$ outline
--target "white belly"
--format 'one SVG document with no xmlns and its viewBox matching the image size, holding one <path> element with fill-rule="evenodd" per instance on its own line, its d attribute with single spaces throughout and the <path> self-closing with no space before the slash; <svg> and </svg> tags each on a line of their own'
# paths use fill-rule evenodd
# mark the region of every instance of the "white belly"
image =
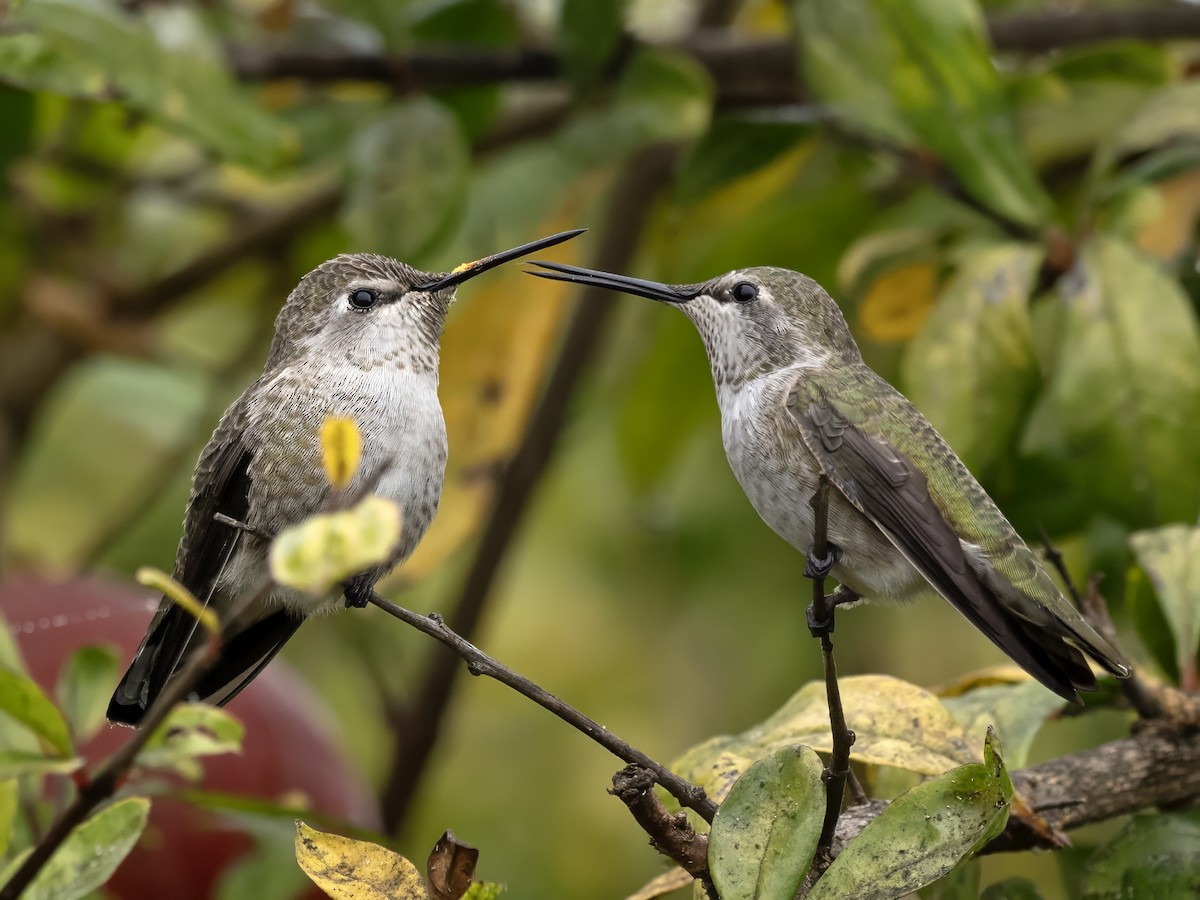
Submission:
<svg viewBox="0 0 1200 900">
<path fill-rule="evenodd" d="M 368 370 L 349 365 L 323 368 L 315 379 L 311 373 L 282 373 L 262 393 L 262 399 L 251 407 L 248 432 L 256 452 L 251 466 L 250 523 L 272 535 L 322 510 L 329 493 L 321 457 L 320 429 L 327 416 L 351 417 L 359 427 L 362 443 L 361 461 L 349 489 L 351 496 L 374 482 L 372 493 L 395 501 L 402 509 L 404 524 L 401 540 L 392 559 L 380 569 L 385 573 L 412 553 L 427 529 L 439 504 L 447 454 L 445 427 L 433 376 L 384 366 Z M 228 589 L 245 589 L 267 576 L 263 546 L 247 546 L 232 562 L 222 584 Z M 278 590 L 272 600 L 310 614 L 336 609 L 341 592 L 319 599 L 295 591 Z"/>
<path fill-rule="evenodd" d="M 722 435 L 727 457 L 737 479 L 757 513 L 777 534 L 802 553 L 807 553 L 812 546 L 814 513 L 811 504 L 818 482 L 816 462 L 786 408 L 786 398 L 799 373 L 785 369 L 745 383 L 738 388 L 718 387 L 718 400 L 722 415 Z M 905 599 L 928 588 L 924 580 L 873 523 L 855 509 L 832 485 L 829 492 L 827 539 L 839 549 L 839 563 L 832 572 L 837 580 L 870 599 Z"/>
</svg>

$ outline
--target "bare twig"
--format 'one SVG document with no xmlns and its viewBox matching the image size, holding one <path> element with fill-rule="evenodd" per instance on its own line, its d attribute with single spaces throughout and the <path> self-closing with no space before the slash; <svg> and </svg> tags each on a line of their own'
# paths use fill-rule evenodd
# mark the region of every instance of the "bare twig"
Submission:
<svg viewBox="0 0 1200 900">
<path fill-rule="evenodd" d="M 193 651 L 149 708 L 139 727 L 130 738 L 98 771 L 79 786 L 76 799 L 58 818 L 7 883 L 0 887 L 0 900 L 16 900 L 77 826 L 81 824 L 103 802 L 112 797 L 134 765 L 138 755 L 175 706 L 189 695 L 216 660 L 220 645 L 219 633 L 212 633 L 204 643 Z M 247 606 L 264 598 L 272 586 L 269 581 L 231 610 L 231 616 L 235 616 Z"/>
<path fill-rule="evenodd" d="M 522 441 L 501 479 L 494 504 L 482 532 L 472 564 L 448 618 L 451 629 L 468 639 L 474 636 L 498 570 L 519 527 L 536 486 L 551 457 L 566 418 L 567 407 L 597 347 L 614 302 L 602 289 L 587 289 L 581 295 L 542 396 L 527 425 Z M 381 799 L 385 828 L 393 832 L 403 823 L 438 735 L 459 666 L 451 655 L 432 655 L 409 710 L 403 713 L 404 729 L 399 731 L 393 763 Z M 664 183 L 676 151 L 658 146 L 643 152 L 630 161 L 613 189 L 595 265 L 606 270 L 622 270 L 637 246 L 649 208 Z"/>
<path fill-rule="evenodd" d="M 1119 645 L 1119 639 L 1105 600 L 1098 590 L 1099 577 L 1090 578 L 1085 596 L 1081 594 L 1067 569 L 1062 554 L 1050 539 L 1046 531 L 1042 528 L 1043 555 L 1054 569 L 1066 587 L 1071 598 L 1085 619 L 1107 642 L 1115 647 Z M 1155 689 L 1134 670 L 1127 678 L 1118 679 L 1118 684 L 1123 694 L 1142 719 L 1156 719 L 1164 717 L 1167 712 L 1161 697 L 1162 691 Z"/>
<path fill-rule="evenodd" d="M 834 625 L 835 604 L 831 603 L 824 592 L 825 580 L 833 561 L 827 539 L 827 523 L 829 480 L 822 474 L 811 502 L 814 513 L 814 531 L 812 555 L 805 572 L 813 578 L 813 598 L 809 620 L 814 636 L 820 638 L 832 739 L 832 754 L 822 776 L 826 784 L 826 810 L 821 834 L 818 842 L 814 866 L 819 871 L 828 866 L 847 779 L 850 773 L 850 750 L 855 738 L 854 732 L 848 728 L 842 706 L 831 637 Z"/>
<path fill-rule="evenodd" d="M 613 775 L 613 794 L 627 806 L 637 822 L 650 837 L 652 846 L 659 852 L 670 858 L 694 877 L 710 884 L 708 859 L 708 836 L 695 832 L 684 813 L 671 814 L 653 791 L 656 781 L 654 774 L 631 764 Z M 715 887 L 710 893 L 715 897 Z"/>
<path fill-rule="evenodd" d="M 377 607 L 450 648 L 467 664 L 467 670 L 473 675 L 490 677 L 509 687 L 546 709 L 602 746 L 627 763 L 635 765 L 653 774 L 655 780 L 684 806 L 694 810 L 707 821 L 712 821 L 717 806 L 700 787 L 693 785 L 633 747 L 610 731 L 524 676 L 505 666 L 453 631 L 438 614 L 420 615 L 372 593 L 369 599 Z"/>
</svg>

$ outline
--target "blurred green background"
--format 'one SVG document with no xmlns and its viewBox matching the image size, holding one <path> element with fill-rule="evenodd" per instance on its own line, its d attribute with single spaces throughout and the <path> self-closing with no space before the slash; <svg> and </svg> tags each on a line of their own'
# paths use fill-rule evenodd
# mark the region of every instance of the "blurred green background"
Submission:
<svg viewBox="0 0 1200 900">
<path fill-rule="evenodd" d="M 1100 570 L 1127 650 L 1145 671 L 1196 689 L 1195 594 L 1157 600 L 1132 564 L 1131 532 L 1196 521 L 1200 489 L 1200 348 L 1196 243 L 1200 191 L 1200 10 L 1185 4 L 1121 4 L 1122 8 L 1180 13 L 1169 42 L 1127 23 L 1074 43 L 1055 3 L 617 0 L 220 0 L 198 3 L 26 0 L 0 18 L 0 327 L 0 457 L 4 567 L 58 574 L 171 566 L 193 461 L 223 409 L 260 371 L 275 312 L 302 274 L 339 251 L 384 251 L 424 269 L 443 269 L 559 229 L 586 226 L 592 231 L 554 254 L 585 265 L 607 252 L 630 275 L 695 282 L 739 265 L 782 265 L 809 273 L 838 297 L 867 358 L 934 420 L 1030 542 L 1046 528 L 1080 581 Z M 805 630 L 803 560 L 759 521 L 727 469 L 704 349 L 682 315 L 623 296 L 598 320 L 558 444 L 499 570 L 475 642 L 658 759 L 669 760 L 710 735 L 744 731 L 820 672 L 819 652 Z M 496 682 L 462 678 L 396 847 L 419 861 L 446 826 L 481 849 L 480 877 L 507 883 L 513 896 L 621 897 L 666 867 L 607 788 L 616 760 Z M 446 332 L 441 391 L 450 429 L 451 471 L 437 524 L 389 593 L 410 609 L 451 611 L 500 481 L 553 372 L 563 335 L 578 316 L 570 292 L 522 274 L 517 264 L 464 287 Z M 382 710 L 411 701 L 437 647 L 371 608 L 309 624 L 283 653 L 335 710 L 343 747 L 373 785 L 385 784 L 399 741 Z M 945 604 L 932 600 L 904 608 L 865 606 L 838 618 L 838 663 L 844 674 L 882 672 L 933 687 L 1005 660 Z M 1079 834 L 1072 854 L 988 858 L 983 884 L 1019 872 L 1049 897 L 1071 896 L 1086 849 L 1116 832 L 1114 822 Z M 1048 724 L 1033 747 L 1032 763 L 1126 733 L 1127 715 L 1105 712 Z M 1114 3 L 1070 3 L 1077 20 L 1100 21 Z"/>
</svg>

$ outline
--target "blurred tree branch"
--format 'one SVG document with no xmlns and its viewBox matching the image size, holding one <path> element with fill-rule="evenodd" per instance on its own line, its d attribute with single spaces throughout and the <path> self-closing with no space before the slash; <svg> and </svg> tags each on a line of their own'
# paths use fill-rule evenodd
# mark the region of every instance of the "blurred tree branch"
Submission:
<svg viewBox="0 0 1200 900">
<path fill-rule="evenodd" d="M 234 71 L 245 80 L 301 79 L 312 84 L 351 80 L 386 83 L 399 92 L 512 82 L 540 82 L 558 80 L 564 75 L 561 60 L 553 50 L 538 48 L 488 52 L 475 47 L 450 47 L 395 56 L 373 53 L 340 53 L 234 48 L 229 51 Z M 1168 5 L 1120 9 L 1090 8 L 1072 12 L 1044 11 L 990 16 L 986 22 L 996 52 L 1029 54 L 1112 40 L 1168 41 L 1200 38 L 1200 6 Z M 733 37 L 725 29 L 707 28 L 675 47 L 692 55 L 716 81 L 719 105 L 748 105 L 796 101 L 804 95 L 794 43 L 777 40 L 749 40 Z M 721 4 L 712 6 L 708 24 L 726 22 L 729 11 Z"/>
<path fill-rule="evenodd" d="M 582 291 L 540 401 L 531 416 L 523 438 L 498 485 L 497 493 L 461 591 L 447 618 L 449 628 L 469 641 L 476 632 L 494 581 L 558 441 L 572 396 L 595 352 L 615 303 L 601 290 Z M 404 823 L 435 745 L 460 666 L 455 656 L 438 652 L 432 655 L 409 708 L 394 714 L 394 721 L 401 722 L 391 768 L 381 798 L 385 829 L 394 832 Z M 628 162 L 614 185 L 594 266 L 618 270 L 625 268 L 637 247 L 647 214 L 677 154 L 674 148 L 657 146 L 645 149 Z"/>
</svg>

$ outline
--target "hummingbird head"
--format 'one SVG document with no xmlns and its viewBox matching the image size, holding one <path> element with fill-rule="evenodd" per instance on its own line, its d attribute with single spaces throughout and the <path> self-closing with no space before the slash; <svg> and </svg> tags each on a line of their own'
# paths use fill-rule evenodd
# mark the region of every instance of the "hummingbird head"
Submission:
<svg viewBox="0 0 1200 900">
<path fill-rule="evenodd" d="M 462 265 L 447 273 L 427 273 L 390 257 L 373 254 L 344 254 L 324 263 L 304 276 L 289 296 L 277 318 L 267 366 L 273 369 L 312 352 L 332 359 L 340 356 L 367 367 L 386 360 L 409 365 L 420 371 L 437 371 L 439 344 L 447 314 L 459 284 L 506 262 L 583 234 L 584 228 L 553 235 Z"/>
<path fill-rule="evenodd" d="M 703 338 L 716 383 L 737 384 L 769 372 L 797 365 L 820 365 L 827 360 L 857 359 L 860 355 L 841 310 L 833 300 L 813 279 L 788 269 L 769 267 L 738 269 L 698 284 L 666 284 L 555 263 L 534 262 L 543 270 L 530 273 L 552 279 L 607 288 L 645 297 L 678 306 L 695 325 Z"/>
</svg>

